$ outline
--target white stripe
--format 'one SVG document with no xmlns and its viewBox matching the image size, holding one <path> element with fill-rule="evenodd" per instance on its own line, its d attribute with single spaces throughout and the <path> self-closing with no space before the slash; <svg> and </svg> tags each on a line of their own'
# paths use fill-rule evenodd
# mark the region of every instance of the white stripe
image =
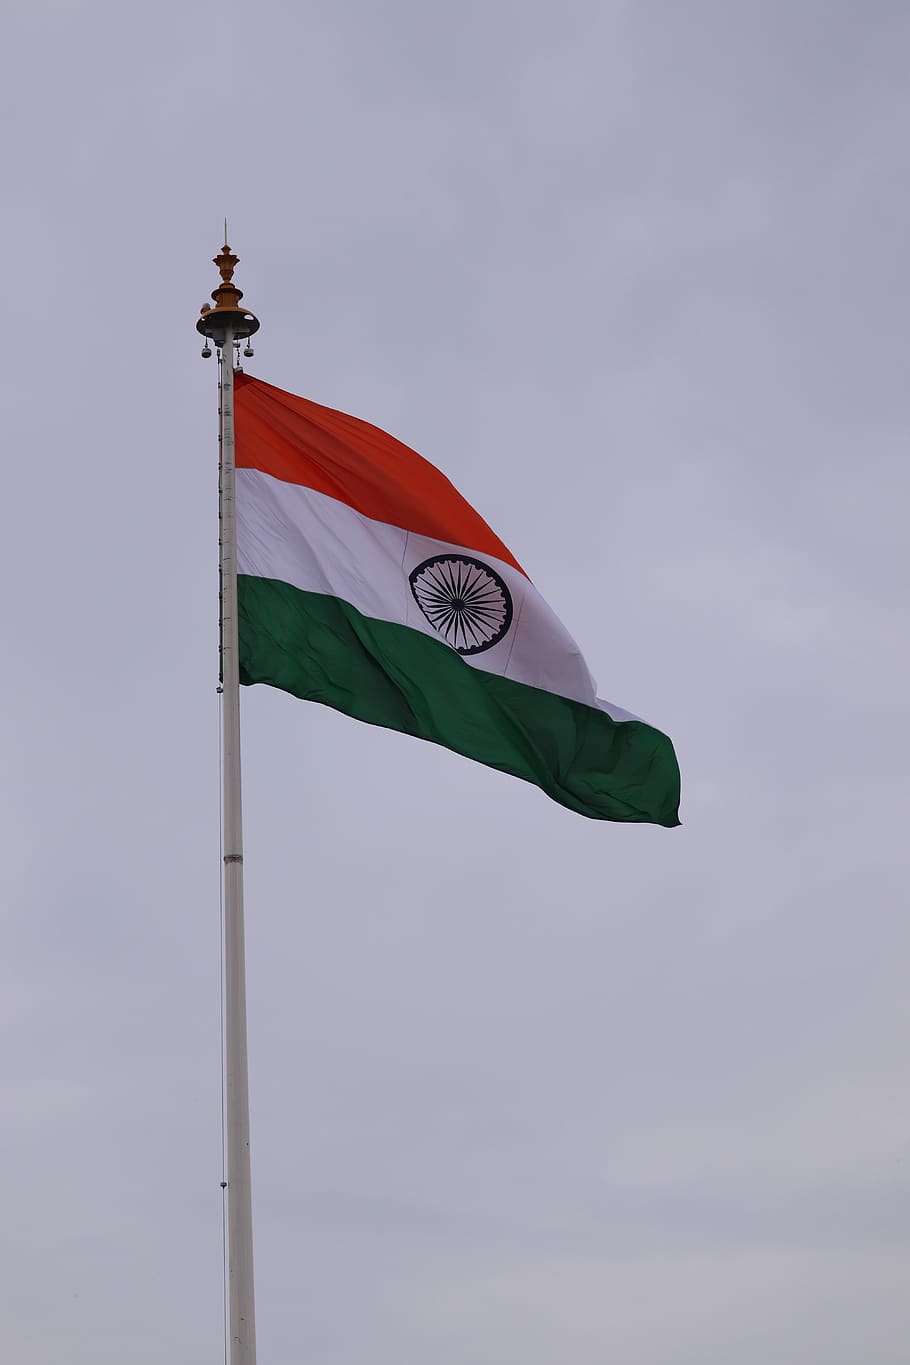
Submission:
<svg viewBox="0 0 910 1365">
<path fill-rule="evenodd" d="M 512 623 L 502 639 L 482 652 L 463 656 L 465 664 L 602 709 L 619 721 L 638 718 L 597 698 L 595 685 L 577 645 L 528 579 L 513 567 L 489 555 L 480 555 L 468 548 L 441 542 L 371 519 L 326 494 L 277 479 L 258 470 L 243 468 L 236 473 L 238 573 L 279 580 L 302 590 L 340 598 L 367 617 L 407 626 L 437 639 L 443 638 L 424 616 L 413 595 L 408 576 L 412 570 L 436 555 L 466 555 L 490 566 L 505 583 L 513 599 Z"/>
</svg>

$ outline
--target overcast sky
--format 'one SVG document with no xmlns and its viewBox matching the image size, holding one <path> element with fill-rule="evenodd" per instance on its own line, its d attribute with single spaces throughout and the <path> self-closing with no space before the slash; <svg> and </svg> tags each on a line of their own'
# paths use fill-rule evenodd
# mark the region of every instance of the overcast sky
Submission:
<svg viewBox="0 0 910 1365">
<path fill-rule="evenodd" d="M 2 62 L 3 144 L 4 707 L 0 1321 L 8 1365 L 199 1365 L 222 1360 L 215 368 L 193 332 L 227 213 L 245 301 L 263 321 L 250 373 L 381 425 L 440 465 L 510 546 L 583 647 L 603 697 L 646 717 L 675 738 L 684 780 L 680 830 L 585 822 L 526 785 L 440 750 L 259 687 L 243 694 L 254 1212 L 259 1353 L 264 1365 L 605 1365 L 905 1365 L 910 1334 L 910 1155 L 907 825 L 910 10 L 904 0 L 497 0 L 134 5 L 31 0 L 6 14 Z"/>
</svg>

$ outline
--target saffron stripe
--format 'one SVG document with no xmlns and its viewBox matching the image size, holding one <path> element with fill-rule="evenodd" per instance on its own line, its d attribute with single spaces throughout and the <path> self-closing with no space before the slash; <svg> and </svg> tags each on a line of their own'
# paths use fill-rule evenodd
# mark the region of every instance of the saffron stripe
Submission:
<svg viewBox="0 0 910 1365">
<path fill-rule="evenodd" d="M 480 554 L 494 556 L 522 572 L 520 564 L 494 532 L 440 471 L 409 447 L 373 425 L 289 393 L 239 372 L 235 377 L 235 431 L 237 468 L 254 468 L 286 482 L 302 485 L 333 497 L 374 520 L 446 542 L 462 545 Z"/>
</svg>

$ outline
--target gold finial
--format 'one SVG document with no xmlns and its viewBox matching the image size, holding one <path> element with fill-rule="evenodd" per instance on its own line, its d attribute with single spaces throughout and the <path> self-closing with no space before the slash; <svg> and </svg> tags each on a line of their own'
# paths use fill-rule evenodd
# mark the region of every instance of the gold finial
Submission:
<svg viewBox="0 0 910 1365">
<path fill-rule="evenodd" d="M 239 261 L 239 257 L 231 251 L 226 241 L 222 251 L 212 262 L 218 267 L 222 280 L 222 284 L 212 292 L 211 296 L 215 301 L 216 308 L 227 308 L 236 309 L 243 294 L 232 282 L 234 270 Z"/>
<path fill-rule="evenodd" d="M 225 219 L 225 241 L 222 251 L 213 260 L 221 276 L 221 284 L 212 291 L 211 296 L 214 301 L 214 308 L 207 305 L 203 307 L 197 328 L 201 333 L 216 340 L 229 324 L 235 339 L 251 336 L 259 327 L 258 320 L 239 303 L 244 294 L 233 282 L 234 270 L 240 259 L 230 248 L 227 238 L 227 223 Z"/>
</svg>

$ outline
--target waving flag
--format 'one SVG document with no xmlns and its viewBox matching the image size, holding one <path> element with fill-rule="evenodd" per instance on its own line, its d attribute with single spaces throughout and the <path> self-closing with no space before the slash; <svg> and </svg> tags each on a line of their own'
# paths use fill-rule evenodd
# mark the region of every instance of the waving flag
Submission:
<svg viewBox="0 0 910 1365">
<path fill-rule="evenodd" d="M 369 722 L 422 738 L 535 784 L 560 804 L 593 819 L 678 825 L 679 771 L 671 742 L 664 734 L 620 708 L 600 700 L 580 650 L 505 545 L 440 472 L 414 451 L 369 424 L 238 373 L 235 378 L 237 542 L 241 682 L 271 685 Z"/>
</svg>

